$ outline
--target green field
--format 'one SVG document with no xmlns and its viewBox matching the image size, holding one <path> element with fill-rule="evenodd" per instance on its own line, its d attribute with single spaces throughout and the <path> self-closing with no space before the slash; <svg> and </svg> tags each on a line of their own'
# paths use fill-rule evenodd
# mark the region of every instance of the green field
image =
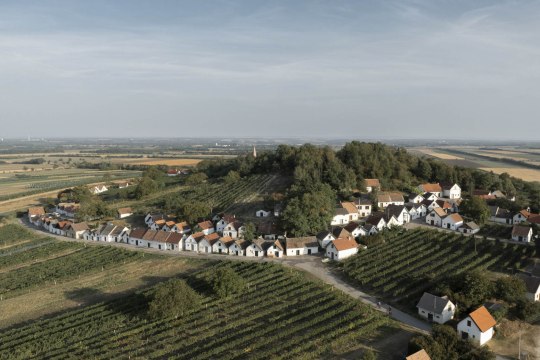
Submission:
<svg viewBox="0 0 540 360">
<path fill-rule="evenodd" d="M 493 241 L 477 239 L 476 244 L 474 239 L 451 233 L 443 233 L 428 229 L 394 232 L 386 238 L 385 243 L 371 247 L 367 250 L 345 261 L 342 266 L 345 274 L 366 289 L 383 297 L 394 303 L 399 303 L 412 310 L 423 292 L 432 289 L 442 280 L 465 271 L 480 268 L 496 271 L 510 271 L 521 268 L 535 252 L 535 248 L 515 244 L 499 243 Z"/>
</svg>

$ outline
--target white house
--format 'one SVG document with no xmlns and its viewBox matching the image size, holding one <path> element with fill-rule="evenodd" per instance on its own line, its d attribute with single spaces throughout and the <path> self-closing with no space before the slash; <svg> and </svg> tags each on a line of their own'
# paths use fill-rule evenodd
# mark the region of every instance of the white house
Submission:
<svg viewBox="0 0 540 360">
<path fill-rule="evenodd" d="M 215 230 L 213 223 L 209 220 L 201 222 L 199 222 L 198 225 L 202 232 L 206 235 L 207 235 L 214 232 Z"/>
<path fill-rule="evenodd" d="M 523 223 L 521 222 L 526 222 L 531 215 L 535 215 L 530 213 L 530 208 L 522 210 L 513 216 L 513 223 L 516 224 Z"/>
<path fill-rule="evenodd" d="M 266 252 L 267 256 L 270 257 L 274 257 L 279 258 L 283 257 L 284 253 L 284 248 L 280 241 L 278 240 L 274 240 L 276 241 L 271 242 L 270 246 L 267 247 Z"/>
<path fill-rule="evenodd" d="M 456 213 L 448 215 L 442 219 L 442 227 L 447 229 L 456 230 L 462 226 L 464 222 L 462 217 L 459 214 Z"/>
<path fill-rule="evenodd" d="M 522 242 L 530 242 L 532 238 L 533 232 L 532 228 L 527 226 L 518 225 L 514 225 L 512 231 L 512 240 Z"/>
<path fill-rule="evenodd" d="M 483 345 L 491 339 L 494 333 L 493 328 L 496 324 L 495 320 L 484 306 L 482 306 L 471 313 L 464 319 L 458 323 L 457 328 L 458 336 L 465 340 L 473 341 L 479 345 Z"/>
<path fill-rule="evenodd" d="M 348 224 L 343 228 L 346 230 L 351 234 L 353 238 L 357 238 L 361 236 L 366 236 L 368 233 L 366 229 L 362 226 L 357 223 L 353 222 L 352 222 Z M 326 246 L 322 246 L 323 248 Z"/>
<path fill-rule="evenodd" d="M 228 254 L 229 252 L 229 247 L 234 243 L 234 239 L 230 237 L 226 236 L 227 237 L 223 237 L 219 238 L 216 242 L 215 241 L 212 247 L 212 251 L 213 253 L 222 254 Z"/>
<path fill-rule="evenodd" d="M 432 210 L 426 217 L 426 223 L 427 223 L 434 226 L 438 226 L 438 227 L 442 226 L 442 220 L 447 216 L 446 212 L 439 207 L 437 207 Z"/>
<path fill-rule="evenodd" d="M 321 248 L 325 248 L 328 243 L 333 240 L 335 240 L 335 238 L 331 231 L 324 231 L 322 232 L 321 232 L 316 236 L 318 241 Z"/>
<path fill-rule="evenodd" d="M 438 183 L 426 183 L 418 186 L 418 190 L 423 194 L 428 193 L 432 193 L 436 195 L 437 197 L 441 197 L 443 191 L 441 187 Z"/>
<path fill-rule="evenodd" d="M 389 229 L 395 226 L 399 226 L 404 225 L 398 221 L 395 216 L 391 215 L 389 216 L 385 214 L 386 227 Z"/>
<path fill-rule="evenodd" d="M 440 196 L 437 196 L 437 194 L 429 192 L 425 193 L 423 195 L 424 200 L 435 201 L 437 201 L 438 200 Z"/>
<path fill-rule="evenodd" d="M 480 227 L 474 222 L 473 221 L 465 223 L 462 226 L 458 228 L 458 232 L 459 231 L 465 234 L 474 234 L 479 232 L 480 231 Z"/>
<path fill-rule="evenodd" d="M 146 225 L 149 227 L 157 221 L 161 220 L 165 220 L 165 216 L 162 214 L 154 214 L 150 213 L 146 215 L 144 220 Z"/>
<path fill-rule="evenodd" d="M 489 206 L 490 211 L 490 215 L 489 220 L 493 222 L 504 224 L 513 224 L 513 218 L 512 214 L 509 210 L 501 208 L 497 206 Z"/>
<path fill-rule="evenodd" d="M 385 218 L 387 219 L 387 223 L 391 223 L 388 221 L 392 216 L 395 217 L 396 221 L 397 221 L 397 225 L 402 225 L 411 221 L 411 219 L 410 215 L 408 211 L 404 205 L 395 205 L 391 204 L 386 207 L 385 212 Z"/>
<path fill-rule="evenodd" d="M 374 235 L 378 233 L 379 231 L 379 229 L 375 226 L 371 224 L 367 224 L 367 222 L 364 226 L 369 236 Z"/>
<path fill-rule="evenodd" d="M 265 241 L 264 239 L 254 239 L 246 248 L 245 255 L 248 257 L 264 257 L 265 255 L 265 249 L 264 245 Z"/>
<path fill-rule="evenodd" d="M 247 246 L 249 246 L 249 242 L 245 240 L 235 240 L 233 244 L 229 247 L 229 254 L 231 255 L 240 256 L 244 256 Z"/>
<path fill-rule="evenodd" d="M 119 219 L 122 219 L 131 216 L 133 213 L 132 209 L 129 207 L 124 207 L 126 208 L 121 208 L 117 210 L 117 214 Z"/>
<path fill-rule="evenodd" d="M 148 230 L 143 228 L 138 228 L 132 230 L 129 235 L 127 243 L 131 245 L 139 246 L 141 245 L 139 245 L 144 235 Z"/>
<path fill-rule="evenodd" d="M 236 219 L 234 215 L 223 214 L 225 215 L 221 216 L 217 221 L 216 219 L 216 224 L 215 228 L 217 232 L 222 233 L 227 225 L 236 221 Z"/>
<path fill-rule="evenodd" d="M 170 229 L 171 232 L 177 232 L 175 233 L 185 234 L 190 232 L 191 230 L 188 224 L 184 221 L 185 222 L 179 222 L 174 224 Z"/>
<path fill-rule="evenodd" d="M 525 275 L 521 277 L 525 283 L 526 287 L 526 297 L 531 301 L 540 301 L 540 277 L 529 275 Z"/>
<path fill-rule="evenodd" d="M 431 322 L 435 322 L 441 324 L 443 324 L 452 319 L 453 319 L 455 312 L 455 306 L 446 296 L 440 297 L 424 292 L 424 293 L 417 305 L 419 315 L 424 318 Z"/>
<path fill-rule="evenodd" d="M 366 189 L 367 192 L 369 193 L 375 190 L 379 191 L 380 189 L 381 191 L 381 186 L 379 180 L 377 179 L 365 179 Z"/>
<path fill-rule="evenodd" d="M 372 214 L 372 202 L 370 198 L 369 197 L 361 196 L 361 197 L 354 200 L 354 205 L 356 206 L 359 217 L 364 218 Z"/>
<path fill-rule="evenodd" d="M 424 205 L 427 211 L 427 213 L 431 212 L 434 209 L 440 207 L 436 200 L 430 200 L 426 199 L 420 203 L 423 205 Z"/>
<path fill-rule="evenodd" d="M 380 212 L 377 212 L 370 215 L 366 221 L 366 224 L 374 225 L 377 229 L 379 231 L 385 228 L 387 224 L 385 219 L 384 217 L 384 213 Z"/>
<path fill-rule="evenodd" d="M 420 218 L 424 216 L 426 216 L 427 210 L 427 209 L 424 204 L 418 203 L 408 203 L 404 205 L 408 211 L 411 220 L 419 219 Z"/>
<path fill-rule="evenodd" d="M 404 205 L 405 202 L 402 194 L 398 192 L 382 192 L 377 195 L 377 202 L 379 209 L 383 209 L 392 204 L 395 205 Z"/>
<path fill-rule="evenodd" d="M 352 221 L 356 221 L 359 219 L 359 215 L 358 210 L 355 204 L 351 202 L 341 202 L 339 206 L 335 210 L 334 216 L 331 222 L 331 225 L 343 225 L 347 224 Z"/>
<path fill-rule="evenodd" d="M 285 242 L 286 256 L 294 256 L 307 255 L 314 254 L 319 252 L 319 244 L 315 235 L 310 237 L 288 238 L 287 237 Z"/>
<path fill-rule="evenodd" d="M 218 233 L 212 233 L 204 236 L 198 243 L 198 252 L 203 253 L 212 253 L 214 244 L 218 241 L 220 237 Z"/>
<path fill-rule="evenodd" d="M 235 221 L 226 225 L 223 229 L 223 236 L 228 236 L 234 239 L 241 237 L 243 234 L 245 229 L 244 225 L 240 222 L 239 221 Z"/>
<path fill-rule="evenodd" d="M 266 217 L 270 216 L 271 212 L 272 211 L 268 211 L 261 209 L 259 210 L 257 210 L 255 214 L 257 218 L 258 217 Z"/>
<path fill-rule="evenodd" d="M 461 197 L 461 189 L 458 184 L 454 183 L 447 183 L 441 185 L 443 197 L 451 199 L 460 199 Z"/>
<path fill-rule="evenodd" d="M 37 222 L 36 220 L 42 216 L 46 215 L 45 214 L 45 211 L 43 207 L 30 207 L 28 210 L 28 219 L 31 223 L 36 224 Z"/>
<path fill-rule="evenodd" d="M 198 243 L 204 238 L 205 234 L 202 232 L 198 232 L 193 234 L 192 234 L 185 239 L 184 243 L 184 247 L 186 251 L 190 251 L 197 252 L 199 251 Z"/>
<path fill-rule="evenodd" d="M 355 240 L 349 239 L 340 238 L 332 241 L 326 246 L 325 256 L 333 260 L 339 261 L 354 255 L 358 252 L 358 246 Z"/>
<path fill-rule="evenodd" d="M 410 204 L 411 203 L 417 204 L 420 203 L 424 200 L 425 200 L 423 196 L 419 194 L 413 193 L 412 193 L 408 196 Z"/>
<path fill-rule="evenodd" d="M 80 222 L 82 223 L 71 223 L 67 226 L 66 233 L 65 231 L 66 236 L 76 239 L 82 239 L 85 232 L 89 231 L 88 225 L 84 222 Z"/>
</svg>

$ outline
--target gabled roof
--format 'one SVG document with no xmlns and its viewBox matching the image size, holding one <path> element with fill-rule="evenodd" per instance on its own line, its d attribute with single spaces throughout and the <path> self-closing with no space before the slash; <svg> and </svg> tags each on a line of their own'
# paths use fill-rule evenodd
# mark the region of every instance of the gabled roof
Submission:
<svg viewBox="0 0 540 360">
<path fill-rule="evenodd" d="M 452 205 L 448 202 L 444 200 L 440 199 L 439 199 L 435 202 L 443 209 L 451 209 L 452 207 Z"/>
<path fill-rule="evenodd" d="M 417 197 L 421 197 L 423 199 L 425 198 L 420 194 L 414 193 L 410 193 L 407 195 L 409 199 L 413 199 Z"/>
<path fill-rule="evenodd" d="M 446 182 L 441 182 L 440 185 L 443 190 L 449 190 L 456 185 L 459 187 L 460 186 L 456 183 Z"/>
<path fill-rule="evenodd" d="M 222 237 L 218 240 L 220 241 L 227 247 L 228 247 L 234 243 L 234 239 L 228 236 L 224 236 L 226 237 Z"/>
<path fill-rule="evenodd" d="M 512 231 L 512 236 L 520 236 L 524 237 L 529 236 L 530 232 L 532 228 L 531 228 L 527 226 L 518 225 L 514 225 Z"/>
<path fill-rule="evenodd" d="M 289 249 L 297 248 L 310 247 L 318 247 L 319 245 L 315 236 L 310 236 L 308 237 L 286 238 L 286 248 Z"/>
<path fill-rule="evenodd" d="M 447 214 L 442 208 L 438 207 L 435 208 L 431 211 L 434 212 L 438 215 L 438 216 L 442 218 L 447 216 Z"/>
<path fill-rule="evenodd" d="M 226 225 L 226 228 L 230 228 L 231 227 L 237 231 L 243 226 L 243 223 L 239 221 L 235 221 Z"/>
<path fill-rule="evenodd" d="M 332 231 L 332 235 L 337 239 L 338 238 L 348 238 L 352 237 L 351 233 L 347 230 L 344 228 L 339 227 L 335 227 Z"/>
<path fill-rule="evenodd" d="M 475 223 L 476 222 L 471 221 L 462 225 L 462 227 L 472 230 L 477 230 L 481 228 Z"/>
<path fill-rule="evenodd" d="M 530 223 L 540 224 L 540 215 L 535 214 L 531 214 L 531 216 L 526 220 Z"/>
<path fill-rule="evenodd" d="M 334 237 L 332 233 L 332 232 L 325 230 L 327 231 L 323 231 L 317 234 L 316 237 L 317 239 L 322 240 L 326 238 L 327 236 L 332 235 L 330 236 Z"/>
<path fill-rule="evenodd" d="M 170 232 L 168 237 L 165 241 L 168 243 L 178 244 L 183 238 L 183 235 L 178 233 L 172 232 Z"/>
<path fill-rule="evenodd" d="M 361 225 L 357 223 L 353 222 L 351 222 L 343 227 L 343 229 L 351 233 L 358 228 L 361 228 Z M 340 237 L 342 236 L 337 236 Z"/>
<path fill-rule="evenodd" d="M 210 229 L 214 227 L 213 223 L 211 221 L 207 220 L 208 221 L 199 222 L 198 225 L 201 229 L 205 230 Z"/>
<path fill-rule="evenodd" d="M 385 210 L 385 218 L 390 218 L 393 216 L 397 219 L 403 211 L 403 210 L 407 211 L 406 210 L 405 206 L 401 205 L 397 205 L 391 204 Z"/>
<path fill-rule="evenodd" d="M 283 245 L 280 240 L 276 240 L 271 244 L 273 245 L 277 248 L 281 250 L 282 251 L 284 251 L 284 249 Z"/>
<path fill-rule="evenodd" d="M 485 332 L 491 328 L 496 325 L 496 321 L 491 315 L 487 309 L 483 305 L 481 307 L 474 311 L 469 314 L 469 316 L 474 322 L 480 330 L 481 332 Z"/>
<path fill-rule="evenodd" d="M 334 216 L 342 215 L 341 216 L 349 215 L 349 213 L 345 208 L 341 207 L 336 207 L 335 211 L 334 212 Z"/>
<path fill-rule="evenodd" d="M 124 208 L 120 208 L 117 210 L 120 215 L 125 214 L 130 214 L 132 213 L 132 209 L 130 207 L 126 207 Z"/>
<path fill-rule="evenodd" d="M 131 231 L 130 236 L 131 238 L 142 239 L 146 231 L 151 231 L 144 228 L 138 228 Z"/>
<path fill-rule="evenodd" d="M 197 243 L 204 238 L 205 234 L 202 232 L 198 232 L 193 234 L 189 237 L 192 237 Z"/>
<path fill-rule="evenodd" d="M 261 250 L 263 251 L 270 247 L 272 242 L 263 240 L 265 239 L 256 239 L 252 240 L 251 245 L 253 245 L 257 247 Z"/>
<path fill-rule="evenodd" d="M 366 220 L 366 223 L 369 224 L 376 226 L 378 225 L 381 220 L 385 221 L 386 222 L 384 218 L 384 213 L 380 212 L 374 212 L 376 213 L 372 213 Z"/>
<path fill-rule="evenodd" d="M 536 294 L 539 290 L 540 286 L 540 277 L 525 275 L 520 277 L 524 281 L 528 293 Z"/>
<path fill-rule="evenodd" d="M 404 199 L 402 194 L 398 192 L 382 192 L 377 195 L 377 201 L 380 202 L 404 202 Z"/>
<path fill-rule="evenodd" d="M 208 241 L 210 245 L 212 245 L 220 238 L 218 234 L 216 233 L 212 233 L 208 235 L 205 235 L 204 238 Z"/>
<path fill-rule="evenodd" d="M 416 306 L 418 308 L 420 308 L 436 314 L 442 314 L 444 310 L 450 302 L 450 301 L 446 296 L 442 297 L 436 296 L 426 292 L 424 293 Z"/>
<path fill-rule="evenodd" d="M 365 179 L 366 188 L 367 187 L 376 187 L 380 188 L 381 187 L 380 184 L 379 179 Z"/>
<path fill-rule="evenodd" d="M 349 202 L 341 202 L 341 206 L 346 210 L 347 210 L 348 214 L 354 214 L 358 213 L 358 210 L 354 204 L 355 203 Z"/>
<path fill-rule="evenodd" d="M 141 239 L 149 241 L 152 241 L 157 233 L 161 231 L 153 230 L 149 230 L 147 231 L 146 231 L 144 235 L 143 235 Z M 161 232 L 164 233 L 166 232 Z"/>
<path fill-rule="evenodd" d="M 86 222 L 83 222 L 79 223 L 71 223 L 69 227 L 70 228 L 74 230 L 72 231 L 78 232 L 88 230 L 89 228 Z"/>
<path fill-rule="evenodd" d="M 337 251 L 342 251 L 350 249 L 357 248 L 358 244 L 353 240 L 344 238 L 341 238 L 334 240 L 331 242 L 335 247 Z"/>
<path fill-rule="evenodd" d="M 446 221 L 450 221 L 449 220 L 454 223 L 464 222 L 463 221 L 463 219 L 459 214 L 455 213 L 453 214 L 447 215 L 444 220 Z"/>
<path fill-rule="evenodd" d="M 28 214 L 31 216 L 36 216 L 45 215 L 45 211 L 43 207 L 30 207 L 28 210 Z"/>
<path fill-rule="evenodd" d="M 419 351 L 406 357 L 406 360 L 432 360 L 424 349 L 423 349 Z"/>
<path fill-rule="evenodd" d="M 370 198 L 366 196 L 360 196 L 360 197 L 355 199 L 354 202 L 354 204 L 358 206 L 363 205 L 372 205 L 372 202 Z"/>
<path fill-rule="evenodd" d="M 235 240 L 234 243 L 239 247 L 244 250 L 251 244 L 248 241 L 240 239 L 241 240 Z"/>
<path fill-rule="evenodd" d="M 421 184 L 419 187 L 425 192 L 442 192 L 442 190 L 441 186 L 437 183 L 424 183 L 426 184 Z"/>
</svg>

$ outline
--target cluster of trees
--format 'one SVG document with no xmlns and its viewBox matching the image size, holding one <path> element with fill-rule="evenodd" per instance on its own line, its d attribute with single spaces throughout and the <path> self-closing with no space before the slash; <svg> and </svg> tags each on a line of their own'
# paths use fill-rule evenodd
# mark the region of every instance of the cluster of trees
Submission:
<svg viewBox="0 0 540 360">
<path fill-rule="evenodd" d="M 409 353 L 411 354 L 424 349 L 432 359 L 450 359 L 455 360 L 459 359 L 470 360 L 495 360 L 495 354 L 487 347 L 478 347 L 469 341 L 459 340 L 456 330 L 447 325 L 434 325 L 433 330 L 431 335 L 421 335 L 413 337 L 409 343 Z"/>
<path fill-rule="evenodd" d="M 81 185 L 82 186 L 77 186 L 71 189 L 67 189 L 58 193 L 57 197 L 60 202 L 75 202 L 81 204 L 76 214 L 76 219 L 79 221 L 85 221 L 107 217 L 114 217 L 116 212 L 112 209 L 98 196 L 91 193 L 87 186 Z"/>
<path fill-rule="evenodd" d="M 152 166 L 147 168 L 144 172 L 136 187 L 134 192 L 137 199 L 141 199 L 143 197 L 156 192 L 160 190 L 164 187 L 165 176 L 165 172 L 159 167 Z"/>
<path fill-rule="evenodd" d="M 210 285 L 214 294 L 220 298 L 227 298 L 234 295 L 242 292 L 246 287 L 246 283 L 244 279 L 239 275 L 230 267 L 222 267 L 214 271 L 210 278 Z"/>
<path fill-rule="evenodd" d="M 536 319 L 540 314 L 540 304 L 529 301 L 525 296 L 526 290 L 526 286 L 522 279 L 515 276 L 506 276 L 493 280 L 488 277 L 485 272 L 478 270 L 462 273 L 449 278 L 437 287 L 436 292 L 447 295 L 459 305 L 458 311 L 463 315 L 475 309 L 490 299 L 496 299 L 502 301 L 502 305 L 498 310 L 494 311 L 492 315 L 498 320 L 508 316 L 522 320 L 528 321 Z"/>
<path fill-rule="evenodd" d="M 148 309 L 147 316 L 153 319 L 159 319 L 171 317 L 177 318 L 192 310 L 197 309 L 200 305 L 202 301 L 202 297 L 184 281 L 179 279 L 174 279 L 160 284 L 155 287 L 154 291 L 147 295 L 148 303 Z"/>
</svg>

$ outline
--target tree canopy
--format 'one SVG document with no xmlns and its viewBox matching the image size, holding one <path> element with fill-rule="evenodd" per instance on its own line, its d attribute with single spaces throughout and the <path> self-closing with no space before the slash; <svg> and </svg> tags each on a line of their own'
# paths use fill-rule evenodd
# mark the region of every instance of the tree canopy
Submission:
<svg viewBox="0 0 540 360">
<path fill-rule="evenodd" d="M 171 317 L 177 317 L 181 316 L 186 312 L 195 309 L 200 306 L 202 297 L 192 289 L 184 280 L 174 279 L 157 285 L 153 293 L 149 295 L 148 311 L 148 315 L 150 318 L 157 319 Z"/>
</svg>

